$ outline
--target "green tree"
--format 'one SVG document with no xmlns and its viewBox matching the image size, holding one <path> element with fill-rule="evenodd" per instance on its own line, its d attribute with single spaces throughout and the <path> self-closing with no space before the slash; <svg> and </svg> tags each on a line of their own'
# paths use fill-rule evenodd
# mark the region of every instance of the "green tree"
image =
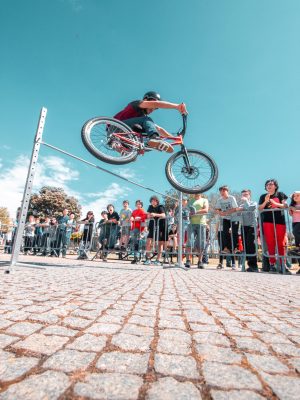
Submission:
<svg viewBox="0 0 300 400">
<path fill-rule="evenodd" d="M 76 218 L 80 217 L 81 210 L 81 206 L 76 198 L 67 195 L 63 189 L 61 188 L 47 186 L 43 186 L 38 193 L 32 194 L 29 205 L 28 214 L 32 214 L 40 217 L 44 217 L 48 216 L 52 217 L 57 217 L 61 214 L 62 210 L 66 208 L 74 213 Z"/>
<path fill-rule="evenodd" d="M 5 207 L 0 207 L 0 221 L 1 229 L 4 230 L 11 224 L 11 218 L 10 218 L 8 209 Z"/>
</svg>

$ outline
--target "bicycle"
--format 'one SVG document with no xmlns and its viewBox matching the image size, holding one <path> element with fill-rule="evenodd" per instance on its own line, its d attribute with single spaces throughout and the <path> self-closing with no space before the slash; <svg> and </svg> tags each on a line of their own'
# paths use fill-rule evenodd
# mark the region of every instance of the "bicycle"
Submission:
<svg viewBox="0 0 300 400">
<path fill-rule="evenodd" d="M 142 132 L 140 126 L 135 126 L 134 130 L 121 121 L 112 118 L 104 117 L 96 117 L 87 121 L 83 126 L 81 132 L 82 141 L 84 145 L 90 153 L 100 160 L 110 164 L 119 165 L 126 164 L 134 161 L 138 156 L 150 151 L 159 150 L 148 147 L 144 140 L 148 138 L 147 134 Z M 187 115 L 182 115 L 183 121 L 182 130 L 172 137 L 164 138 L 164 141 L 169 141 L 172 146 L 181 146 L 181 150 L 174 154 L 168 159 L 165 169 L 166 176 L 170 184 L 176 189 L 184 193 L 193 194 L 202 193 L 213 187 L 217 180 L 218 176 L 218 169 L 214 160 L 204 152 L 193 149 L 187 149 L 183 143 L 183 139 L 186 133 L 187 123 Z"/>
</svg>

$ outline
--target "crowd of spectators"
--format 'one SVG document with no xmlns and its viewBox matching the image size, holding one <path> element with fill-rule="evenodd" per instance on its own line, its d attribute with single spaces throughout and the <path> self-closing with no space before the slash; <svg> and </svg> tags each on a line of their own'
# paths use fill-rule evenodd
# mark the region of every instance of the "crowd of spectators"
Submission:
<svg viewBox="0 0 300 400">
<path fill-rule="evenodd" d="M 128 200 L 124 200 L 120 212 L 116 211 L 113 204 L 108 204 L 98 221 L 90 210 L 84 219 L 76 221 L 74 213 L 66 209 L 62 210 L 61 215 L 57 218 L 46 217 L 42 219 L 30 215 L 25 225 L 23 253 L 43 256 L 66 257 L 73 236 L 79 238 L 77 252 L 80 259 L 88 258 L 87 252 L 91 249 L 96 232 L 97 240 L 96 250 L 106 262 L 108 254 L 117 249 L 120 259 L 129 253 L 133 256 L 132 264 L 142 260 L 145 264 L 160 264 L 168 257 L 168 262 L 172 262 L 177 253 L 179 235 L 182 234 L 183 250 L 185 258 L 185 267 L 190 268 L 194 257 L 197 256 L 197 267 L 202 270 L 208 262 L 208 248 L 213 240 L 217 241 L 219 257 L 218 269 L 222 269 L 224 260 L 227 266 L 235 270 L 237 261 L 241 266 L 242 256 L 246 258 L 248 272 L 258 272 L 258 243 L 263 247 L 263 271 L 268 272 L 281 272 L 289 273 L 286 257 L 287 231 L 287 220 L 284 210 L 288 209 L 292 224 L 293 254 L 300 264 L 300 191 L 295 191 L 291 196 L 290 204 L 288 204 L 288 196 L 279 191 L 279 184 L 274 178 L 265 182 L 265 192 L 260 197 L 258 203 L 251 199 L 251 190 L 243 189 L 238 200 L 231 194 L 228 186 L 224 185 L 219 188 L 220 196 L 211 208 L 207 199 L 200 194 L 183 198 L 182 209 L 182 233 L 178 228 L 179 207 L 177 203 L 168 211 L 157 196 L 151 196 L 146 212 L 142 200 L 136 200 L 134 210 L 130 208 Z M 10 252 L 13 238 L 8 235 L 6 239 L 5 252 Z"/>
</svg>

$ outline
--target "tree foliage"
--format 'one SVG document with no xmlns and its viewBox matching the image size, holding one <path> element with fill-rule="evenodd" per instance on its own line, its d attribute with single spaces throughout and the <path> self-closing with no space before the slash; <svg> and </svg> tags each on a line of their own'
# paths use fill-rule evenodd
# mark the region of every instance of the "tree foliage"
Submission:
<svg viewBox="0 0 300 400">
<path fill-rule="evenodd" d="M 81 210 L 81 206 L 76 198 L 67 195 L 63 189 L 61 188 L 47 186 L 43 186 L 38 193 L 32 194 L 30 201 L 29 207 L 28 214 L 32 214 L 39 217 L 58 217 L 61 213 L 63 209 L 67 208 L 69 211 L 74 212 L 76 218 L 80 217 Z"/>
<path fill-rule="evenodd" d="M 8 209 L 5 207 L 0 207 L 0 224 L 2 227 L 3 228 L 7 227 L 11 224 L 11 220 Z"/>
</svg>

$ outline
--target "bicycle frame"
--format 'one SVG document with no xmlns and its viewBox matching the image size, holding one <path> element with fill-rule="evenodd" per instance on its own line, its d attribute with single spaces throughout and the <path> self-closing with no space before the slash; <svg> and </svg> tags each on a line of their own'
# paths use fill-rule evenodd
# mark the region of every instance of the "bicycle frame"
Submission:
<svg viewBox="0 0 300 400">
<path fill-rule="evenodd" d="M 183 142 L 183 139 L 186 133 L 187 123 L 187 114 L 183 114 L 182 117 L 183 122 L 183 126 L 180 132 L 175 136 L 171 136 L 163 138 L 164 140 L 169 142 L 173 146 L 181 145 L 181 150 L 184 155 L 184 160 L 187 171 L 191 170 L 188 154 L 185 146 Z M 132 140 L 127 137 L 128 133 L 113 133 L 113 135 L 125 144 L 127 144 L 138 151 L 138 154 L 143 155 L 145 152 L 145 148 L 143 144 L 143 139 L 148 136 L 143 133 L 132 131 L 132 135 L 133 134 L 140 139 L 139 142 Z M 155 149 L 147 148 L 147 152 Z"/>
</svg>

